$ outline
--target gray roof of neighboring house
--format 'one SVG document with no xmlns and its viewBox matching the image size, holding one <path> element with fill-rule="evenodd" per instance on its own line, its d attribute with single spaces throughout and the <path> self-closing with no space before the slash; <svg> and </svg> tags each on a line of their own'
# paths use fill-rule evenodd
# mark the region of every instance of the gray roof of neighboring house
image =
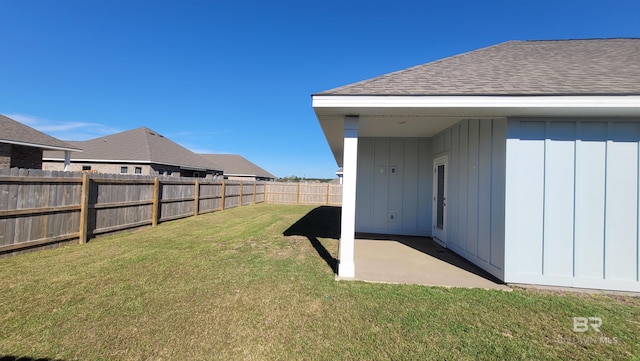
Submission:
<svg viewBox="0 0 640 361">
<path fill-rule="evenodd" d="M 559 40 L 547 41 L 511 41 L 446 58 L 322 92 L 314 95 L 640 95 L 640 39 L 608 39 Z"/>
<path fill-rule="evenodd" d="M 80 151 L 80 149 L 72 145 L 55 138 L 23 124 L 3 115 L 0 115 L 0 143 L 5 143 L 21 145 L 45 149 L 52 149 L 64 151 Z"/>
<path fill-rule="evenodd" d="M 201 157 L 222 168 L 224 175 L 245 176 L 252 176 L 264 178 L 276 178 L 274 175 L 246 159 L 240 155 L 234 154 L 200 154 Z"/>
<path fill-rule="evenodd" d="M 83 154 L 72 155 L 72 160 L 107 161 L 119 162 L 117 161 L 152 163 L 178 166 L 191 169 L 214 170 L 222 170 L 218 168 L 212 168 L 210 163 L 196 154 L 145 126 L 134 129 L 85 141 L 69 142 L 83 149 Z M 57 152 L 45 152 L 44 158 L 60 158 L 61 154 Z"/>
</svg>

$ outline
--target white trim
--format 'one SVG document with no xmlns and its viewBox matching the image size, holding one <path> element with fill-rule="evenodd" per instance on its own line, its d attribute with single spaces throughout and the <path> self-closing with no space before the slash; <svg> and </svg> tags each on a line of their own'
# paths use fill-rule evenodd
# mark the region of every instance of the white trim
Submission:
<svg viewBox="0 0 640 361">
<path fill-rule="evenodd" d="M 356 211 L 356 200 L 358 145 L 358 138 L 359 118 L 351 116 L 344 116 L 344 160 L 343 173 L 343 195 L 341 215 L 341 235 L 339 243 L 339 253 L 338 276 L 346 278 L 355 278 L 355 233 Z"/>
<path fill-rule="evenodd" d="M 433 179 L 432 198 L 433 196 L 432 207 L 432 224 L 433 228 L 432 233 L 432 239 L 444 247 L 446 247 L 447 239 L 447 209 L 446 202 L 447 204 L 448 178 L 449 165 L 448 162 L 448 155 L 442 155 L 434 158 L 432 164 L 433 173 L 432 175 Z M 443 226 L 442 230 L 438 231 L 437 224 L 437 192 L 438 188 L 437 175 L 437 167 L 444 164 L 444 180 L 443 191 L 444 195 L 443 206 Z"/>
<path fill-rule="evenodd" d="M 75 152 L 82 152 L 82 149 L 53 146 L 31 143 L 17 141 L 4 139 L 0 139 L 0 143 L 12 144 L 17 145 L 32 147 L 48 150 L 68 151 Z"/>
<path fill-rule="evenodd" d="M 474 108 L 584 108 L 599 108 L 618 107 L 640 109 L 640 95 L 618 96 L 337 96 L 315 95 L 312 98 L 312 107 L 317 108 L 348 107 L 379 108 L 397 107 L 438 108 L 448 108 L 452 107 L 461 108 L 469 107 Z"/>
<path fill-rule="evenodd" d="M 63 170 L 65 171 L 69 171 L 70 170 L 71 160 L 71 152 L 69 151 L 65 151 L 64 168 Z"/>
</svg>

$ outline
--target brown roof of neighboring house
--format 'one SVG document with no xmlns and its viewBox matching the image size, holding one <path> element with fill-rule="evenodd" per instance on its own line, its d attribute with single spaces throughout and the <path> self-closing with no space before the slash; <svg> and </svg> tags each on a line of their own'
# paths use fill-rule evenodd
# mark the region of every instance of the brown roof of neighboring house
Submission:
<svg viewBox="0 0 640 361">
<path fill-rule="evenodd" d="M 600 39 L 533 41 L 511 41 L 503 43 L 387 74 L 374 78 L 321 92 L 315 95 L 640 95 L 640 39 Z"/>
<path fill-rule="evenodd" d="M 144 127 L 134 129 L 85 141 L 69 142 L 83 149 L 83 154 L 72 155 L 72 160 L 115 161 L 139 162 L 172 165 L 192 169 L 221 170 L 217 168 L 212 168 L 210 163 L 196 154 L 151 129 Z M 60 153 L 52 152 L 45 152 L 44 158 L 60 158 Z"/>
<path fill-rule="evenodd" d="M 239 176 L 251 176 L 263 178 L 271 178 L 275 179 L 276 177 L 272 174 L 241 156 L 236 154 L 200 154 L 200 156 L 221 168 L 224 175 Z"/>
<path fill-rule="evenodd" d="M 21 145 L 45 149 L 68 151 L 80 151 L 80 149 L 58 139 L 48 135 L 3 115 L 0 115 L 0 143 L 5 143 Z"/>
</svg>

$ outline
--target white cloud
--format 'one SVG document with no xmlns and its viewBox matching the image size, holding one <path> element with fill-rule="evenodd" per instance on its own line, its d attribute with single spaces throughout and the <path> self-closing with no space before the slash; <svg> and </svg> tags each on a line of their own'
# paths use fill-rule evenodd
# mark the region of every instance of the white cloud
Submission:
<svg viewBox="0 0 640 361">
<path fill-rule="evenodd" d="M 6 116 L 59 139 L 71 141 L 79 141 L 86 140 L 109 134 L 120 132 L 122 130 L 101 124 L 97 123 L 65 121 L 57 121 L 26 114 L 6 114 Z"/>
</svg>

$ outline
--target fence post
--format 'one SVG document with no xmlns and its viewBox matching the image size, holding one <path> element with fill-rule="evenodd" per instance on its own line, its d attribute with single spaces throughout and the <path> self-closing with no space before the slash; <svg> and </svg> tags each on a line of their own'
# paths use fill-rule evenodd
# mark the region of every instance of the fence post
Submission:
<svg viewBox="0 0 640 361">
<path fill-rule="evenodd" d="M 301 189 L 300 182 L 298 182 L 297 187 L 297 197 L 296 204 L 300 204 L 300 195 Z"/>
<path fill-rule="evenodd" d="M 263 181 L 263 203 L 268 203 L 268 197 L 267 186 L 267 182 L 265 181 Z"/>
<path fill-rule="evenodd" d="M 156 226 L 158 222 L 159 204 L 160 183 L 158 177 L 155 177 L 154 180 L 153 187 L 152 220 L 152 226 Z"/>
<path fill-rule="evenodd" d="M 198 178 L 195 179 L 194 192 L 194 216 L 197 216 L 199 211 L 199 186 L 200 186 Z"/>
<path fill-rule="evenodd" d="M 87 242 L 88 228 L 89 201 L 90 180 L 88 173 L 83 173 L 82 178 L 81 199 L 80 220 L 79 239 L 79 243 L 83 244 Z"/>
<path fill-rule="evenodd" d="M 239 197 L 239 207 L 243 206 L 243 190 L 244 184 L 241 180 L 240 183 L 239 181 L 240 185 L 239 190 L 240 188 Z"/>
<path fill-rule="evenodd" d="M 257 183 L 258 182 L 254 181 L 253 199 L 253 204 L 256 204 L 257 190 Z"/>
<path fill-rule="evenodd" d="M 225 184 L 226 184 L 224 180 L 222 182 L 221 197 L 222 195 L 221 202 L 221 210 L 224 210 L 225 208 L 225 201 L 226 189 Z"/>
<path fill-rule="evenodd" d="M 326 200 L 326 205 L 329 205 L 330 195 L 330 189 L 329 185 L 331 184 L 327 183 Z"/>
</svg>

